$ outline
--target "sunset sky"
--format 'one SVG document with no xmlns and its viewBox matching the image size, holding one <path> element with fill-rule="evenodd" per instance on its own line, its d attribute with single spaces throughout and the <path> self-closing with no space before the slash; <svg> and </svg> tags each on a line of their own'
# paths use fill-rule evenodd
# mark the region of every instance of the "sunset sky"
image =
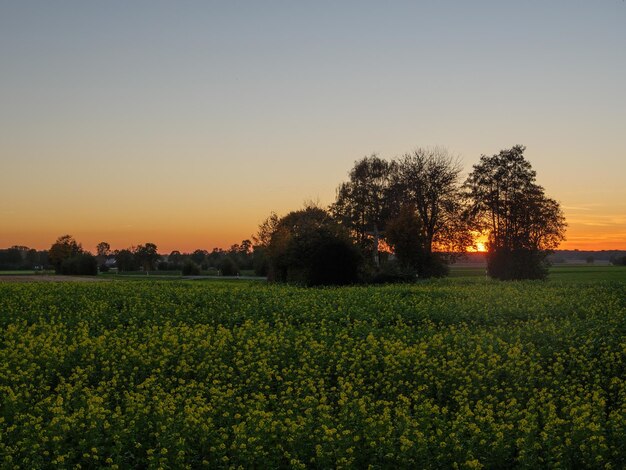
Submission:
<svg viewBox="0 0 626 470">
<path fill-rule="evenodd" d="M 548 195 L 560 201 L 569 224 L 564 249 L 626 249 L 626 2 L 621 0 L 439 1 L 408 2 L 288 1 L 132 1 L 0 1 L 0 249 L 16 244 L 45 249 L 61 234 L 70 233 L 90 251 L 103 239 L 116 249 L 147 242 L 157 243 L 160 252 L 227 247 L 248 237 L 271 211 L 283 214 L 311 200 L 328 205 L 356 159 L 374 153 L 389 159 L 420 146 L 442 146 L 461 157 L 467 172 L 484 155 L 521 143 Z"/>
</svg>

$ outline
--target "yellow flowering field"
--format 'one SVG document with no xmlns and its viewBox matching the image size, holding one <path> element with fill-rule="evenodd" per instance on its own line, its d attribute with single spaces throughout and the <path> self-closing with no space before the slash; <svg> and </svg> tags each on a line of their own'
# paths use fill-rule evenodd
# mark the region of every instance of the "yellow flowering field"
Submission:
<svg viewBox="0 0 626 470">
<path fill-rule="evenodd" d="M 571 283 L 505 283 L 456 279 L 401 286 L 312 289 L 249 283 L 133 282 L 34 284 L 0 284 L 0 461 L 3 468 L 277 468 L 348 468 L 607 468 L 626 468 L 626 284 L 621 282 Z"/>
</svg>

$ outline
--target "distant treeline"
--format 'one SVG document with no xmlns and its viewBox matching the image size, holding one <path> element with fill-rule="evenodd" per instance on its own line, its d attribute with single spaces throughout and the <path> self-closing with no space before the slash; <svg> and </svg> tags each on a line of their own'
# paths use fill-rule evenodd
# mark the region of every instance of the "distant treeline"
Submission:
<svg viewBox="0 0 626 470">
<path fill-rule="evenodd" d="M 256 255 L 250 240 L 244 240 L 239 244 L 234 244 L 228 249 L 215 248 L 211 251 L 200 249 L 187 253 L 176 250 L 169 253 L 159 253 L 156 244 L 150 242 L 113 251 L 108 242 L 99 242 L 95 254 L 83 249 L 82 244 L 69 235 L 63 235 L 56 240 L 48 251 L 38 251 L 22 247 L 14 247 L 0 251 L 0 260 L 6 261 L 1 266 L 1 270 L 53 269 L 60 274 L 72 274 L 91 275 L 112 270 L 120 272 L 147 271 L 176 271 L 195 276 L 205 271 L 227 275 L 238 275 L 242 270 L 253 271 L 260 276 L 267 275 L 267 261 Z"/>
<path fill-rule="evenodd" d="M 389 161 L 374 155 L 356 161 L 347 180 L 338 186 L 335 202 L 326 208 L 311 204 L 282 216 L 273 213 L 260 225 L 257 234 L 225 250 L 160 253 L 153 242 L 113 251 L 107 242 L 98 243 L 96 254 L 87 253 L 71 235 L 60 236 L 49 250 L 45 260 L 34 250 L 12 248 L 5 269 L 19 269 L 31 266 L 51 266 L 59 274 L 94 274 L 114 268 L 122 272 L 162 270 L 179 271 L 188 276 L 210 271 L 232 276 L 248 269 L 273 281 L 312 285 L 339 285 L 361 283 L 402 282 L 448 275 L 448 265 L 460 259 L 484 260 L 489 277 L 503 280 L 546 279 L 549 264 L 575 259 L 590 263 L 602 260 L 625 265 L 626 256 L 620 251 L 590 252 L 554 251 L 565 238 L 566 222 L 559 202 L 547 196 L 543 187 L 536 183 L 536 173 L 524 156 L 525 146 L 518 145 L 490 156 L 483 155 L 465 180 L 461 180 L 462 167 L 458 159 L 441 148 L 419 149 Z M 467 254 L 467 248 L 486 249 L 486 254 Z M 485 243 L 475 243 L 478 237 L 485 239 Z"/>
<path fill-rule="evenodd" d="M 49 266 L 48 250 L 38 250 L 23 246 L 14 246 L 4 249 L 0 249 L 0 271 L 15 270 L 30 270 L 43 269 Z"/>
<path fill-rule="evenodd" d="M 251 271 L 260 276 L 267 275 L 267 258 L 252 246 L 250 240 L 244 240 L 239 244 L 234 244 L 228 249 L 215 248 L 211 250 L 197 249 L 192 252 L 182 252 L 176 249 L 168 253 L 161 253 L 152 259 L 153 263 L 147 267 L 152 270 L 167 271 L 191 271 L 191 274 L 207 271 L 234 272 Z M 14 246 L 0 250 L 0 271 L 35 270 L 51 270 L 55 267 L 49 262 L 48 250 L 38 250 L 24 246 Z M 99 263 L 100 271 L 105 272 L 113 268 L 123 272 L 139 271 L 144 269 L 145 247 L 153 244 L 148 244 L 119 250 L 109 250 L 108 253 L 94 256 Z M 548 256 L 548 261 L 553 264 L 575 261 L 588 263 L 597 261 L 606 262 L 615 265 L 626 265 L 626 250 L 557 250 Z M 455 260 L 461 263 L 473 263 L 482 264 L 486 263 L 487 253 L 481 252 L 469 252 Z"/>
<path fill-rule="evenodd" d="M 254 251 L 251 240 L 244 240 L 239 244 L 234 244 L 228 249 L 215 248 L 210 251 L 202 249 L 198 249 L 192 252 L 183 252 L 175 250 L 167 254 L 158 254 L 156 245 L 149 243 L 120 250 L 110 251 L 100 249 L 97 256 L 101 271 L 105 271 L 114 266 L 118 271 L 125 272 L 141 270 L 146 271 L 154 270 L 165 271 L 180 271 L 184 274 L 194 275 L 199 274 L 203 271 L 217 271 L 225 275 L 235 275 L 244 270 L 253 270 L 260 275 L 265 275 L 266 271 L 260 263 L 255 263 Z"/>
<path fill-rule="evenodd" d="M 626 250 L 602 250 L 598 251 L 586 250 L 558 250 L 547 257 L 551 263 L 562 263 L 570 261 L 577 261 L 581 262 L 592 263 L 596 261 L 607 262 L 614 264 L 622 265 L 626 264 Z"/>
</svg>

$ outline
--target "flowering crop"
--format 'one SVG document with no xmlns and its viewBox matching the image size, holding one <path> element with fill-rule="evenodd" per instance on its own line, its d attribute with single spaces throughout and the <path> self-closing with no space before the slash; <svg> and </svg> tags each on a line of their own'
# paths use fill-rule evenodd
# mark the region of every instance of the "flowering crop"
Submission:
<svg viewBox="0 0 626 470">
<path fill-rule="evenodd" d="M 0 284 L 0 457 L 3 467 L 121 468 L 356 467 L 473 468 L 626 468 L 626 285 L 622 283 L 510 283 L 446 280 L 407 286 L 312 289 L 254 284 L 167 282 L 119 282 L 84 284 Z"/>
</svg>

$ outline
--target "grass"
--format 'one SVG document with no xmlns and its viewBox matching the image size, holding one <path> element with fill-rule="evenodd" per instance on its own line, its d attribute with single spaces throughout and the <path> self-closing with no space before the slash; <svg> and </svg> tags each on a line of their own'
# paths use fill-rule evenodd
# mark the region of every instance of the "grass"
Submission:
<svg viewBox="0 0 626 470">
<path fill-rule="evenodd" d="M 617 281 L 626 282 L 626 266 L 579 266 L 573 267 L 563 266 L 551 267 L 549 280 L 554 281 L 567 281 L 567 282 L 583 280 L 584 281 Z"/>
<path fill-rule="evenodd" d="M 582 265 L 578 266 L 551 266 L 548 282 L 584 282 L 615 281 L 626 282 L 626 266 L 597 266 Z M 151 271 L 147 274 L 141 271 L 120 273 L 102 273 L 98 276 L 104 279 L 128 281 L 146 280 L 151 281 L 170 281 L 188 279 L 179 271 Z M 485 266 L 452 266 L 449 277 L 453 279 L 486 279 Z M 0 271 L 0 276 L 5 275 L 33 276 L 54 274 L 54 271 L 37 271 L 16 270 L 12 271 Z M 214 281 L 223 280 L 213 277 L 196 279 L 196 281 Z M 254 271 L 241 271 L 241 276 L 254 276 Z M 215 276 L 214 271 L 202 272 L 202 276 Z M 234 277 L 224 277 L 224 280 L 235 279 Z"/>
<path fill-rule="evenodd" d="M 554 266 L 550 268 L 548 279 L 549 282 L 574 282 L 617 281 L 626 282 L 626 266 Z M 452 266 L 450 272 L 450 278 L 486 278 L 486 268 L 483 266 L 474 267 L 458 266 Z"/>
<path fill-rule="evenodd" d="M 5 275 L 9 275 L 13 276 L 18 275 L 22 275 L 26 276 L 33 275 L 47 275 L 54 274 L 54 270 L 47 270 L 43 271 L 39 270 L 0 270 L 0 276 Z"/>
</svg>

